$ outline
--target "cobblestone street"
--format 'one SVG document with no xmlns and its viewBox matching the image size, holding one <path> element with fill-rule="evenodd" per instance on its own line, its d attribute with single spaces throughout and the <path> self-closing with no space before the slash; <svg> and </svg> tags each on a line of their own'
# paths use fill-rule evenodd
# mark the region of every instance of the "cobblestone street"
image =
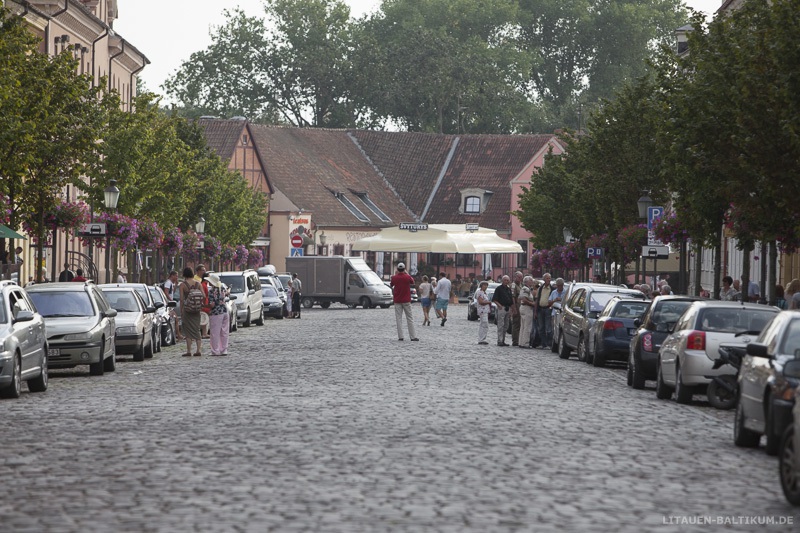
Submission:
<svg viewBox="0 0 800 533">
<path fill-rule="evenodd" d="M 657 400 L 653 392 L 628 389 L 622 369 L 597 369 L 574 360 L 564 361 L 548 351 L 477 345 L 477 323 L 467 322 L 465 305 L 451 305 L 447 326 L 416 327 L 421 342 L 397 342 L 393 310 L 316 309 L 304 311 L 302 320 L 274 320 L 233 333 L 230 357 L 181 358 L 181 346 L 170 347 L 143 364 L 121 357 L 115 373 L 90 378 L 87 371 L 53 371 L 49 391 L 0 403 L 5 423 L 0 469 L 6 488 L 0 507 L 2 529 L 9 532 L 74 531 L 436 531 L 797 531 L 800 517 L 781 495 L 776 461 L 761 450 L 740 450 L 732 444 L 732 412 L 714 411 L 697 397 L 693 407 Z M 680 525 L 666 523 L 674 516 L 695 520 L 697 516 L 734 520 L 740 517 L 793 517 L 794 525 Z M 417 324 L 422 322 L 420 308 L 413 307 Z"/>
</svg>

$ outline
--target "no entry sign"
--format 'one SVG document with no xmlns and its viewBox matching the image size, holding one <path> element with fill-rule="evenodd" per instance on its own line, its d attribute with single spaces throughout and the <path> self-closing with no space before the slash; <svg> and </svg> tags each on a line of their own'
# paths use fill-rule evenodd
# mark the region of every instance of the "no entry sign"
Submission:
<svg viewBox="0 0 800 533">
<path fill-rule="evenodd" d="M 300 248 L 303 244 L 303 240 L 302 236 L 298 235 L 294 235 L 291 239 L 291 245 L 296 248 Z"/>
</svg>

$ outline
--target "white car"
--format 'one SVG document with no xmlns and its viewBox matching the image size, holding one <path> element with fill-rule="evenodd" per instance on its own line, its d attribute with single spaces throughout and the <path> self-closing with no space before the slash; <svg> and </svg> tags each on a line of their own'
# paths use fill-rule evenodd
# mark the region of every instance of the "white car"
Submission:
<svg viewBox="0 0 800 533">
<path fill-rule="evenodd" d="M 659 352 L 659 359 L 657 367 L 656 394 L 659 399 L 671 399 L 674 390 L 678 403 L 689 403 L 696 391 L 706 386 L 713 376 L 736 373 L 735 369 L 727 365 L 713 370 L 714 361 L 719 357 L 718 351 L 720 346 L 745 346 L 757 338 L 764 326 L 780 311 L 779 308 L 750 303 L 714 301 L 697 301 L 692 303 L 678 320 L 670 335 L 664 342 Z"/>
</svg>

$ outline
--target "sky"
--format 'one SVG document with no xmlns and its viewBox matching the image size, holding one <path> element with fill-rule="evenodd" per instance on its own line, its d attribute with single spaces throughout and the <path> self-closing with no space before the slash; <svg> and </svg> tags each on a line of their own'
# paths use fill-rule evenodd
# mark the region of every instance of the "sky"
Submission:
<svg viewBox="0 0 800 533">
<path fill-rule="evenodd" d="M 211 42 L 209 34 L 213 26 L 218 26 L 224 22 L 222 11 L 227 8 L 239 7 L 251 16 L 263 16 L 262 0 L 118 0 L 119 17 L 114 24 L 114 30 L 143 53 L 151 62 L 140 75 L 148 90 L 163 94 L 162 83 L 179 68 L 182 62 L 190 57 L 193 52 L 205 49 Z M 351 8 L 351 16 L 355 17 L 375 11 L 380 4 L 381 0 L 344 0 Z M 696 10 L 712 15 L 724 0 L 685 0 L 686 4 Z"/>
</svg>

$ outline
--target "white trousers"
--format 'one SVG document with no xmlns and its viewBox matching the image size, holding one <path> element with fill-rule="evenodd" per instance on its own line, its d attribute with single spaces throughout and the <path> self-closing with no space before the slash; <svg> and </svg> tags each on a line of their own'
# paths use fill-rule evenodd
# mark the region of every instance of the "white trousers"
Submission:
<svg viewBox="0 0 800 533">
<path fill-rule="evenodd" d="M 486 342 L 487 337 L 489 328 L 488 317 L 488 312 L 481 314 L 479 312 L 478 319 L 479 317 L 478 338 L 478 342 Z"/>
<path fill-rule="evenodd" d="M 402 317 L 405 313 L 410 338 L 416 338 L 415 329 L 413 321 L 411 303 L 394 303 L 398 339 L 404 338 L 402 323 Z"/>
<path fill-rule="evenodd" d="M 525 347 L 529 347 L 533 322 L 533 307 L 525 305 L 520 305 L 520 322 L 519 345 Z"/>
</svg>

